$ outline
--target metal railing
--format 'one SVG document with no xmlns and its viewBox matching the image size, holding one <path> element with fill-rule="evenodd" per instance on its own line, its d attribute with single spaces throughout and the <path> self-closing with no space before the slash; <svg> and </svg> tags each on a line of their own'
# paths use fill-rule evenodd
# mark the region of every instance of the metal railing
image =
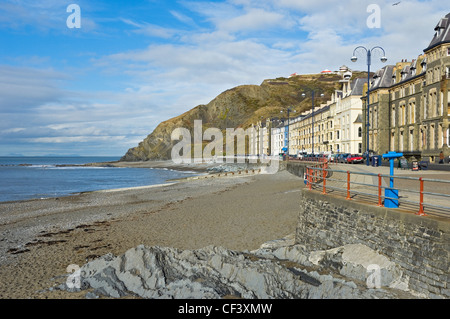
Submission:
<svg viewBox="0 0 450 319">
<path fill-rule="evenodd" d="M 385 200 L 396 201 L 399 208 L 415 212 L 417 215 L 426 216 L 427 214 L 440 216 L 450 218 L 450 180 L 431 179 L 414 177 L 398 176 L 337 170 L 329 169 L 327 163 L 320 163 L 306 167 L 305 180 L 306 185 L 309 190 L 321 190 L 323 194 L 335 194 L 339 196 L 345 196 L 346 200 L 355 200 L 376 205 L 380 207 L 385 207 Z M 394 189 L 398 191 L 398 197 L 391 197 L 386 195 L 385 189 Z M 395 181 L 396 186 L 391 188 Z M 371 183 L 366 181 L 372 179 Z"/>
</svg>

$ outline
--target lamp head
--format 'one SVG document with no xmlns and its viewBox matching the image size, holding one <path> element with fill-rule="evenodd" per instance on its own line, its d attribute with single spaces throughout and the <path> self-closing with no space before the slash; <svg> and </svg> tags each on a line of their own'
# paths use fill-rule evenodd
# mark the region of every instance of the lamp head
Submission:
<svg viewBox="0 0 450 319">
<path fill-rule="evenodd" d="M 387 59 L 384 55 L 383 57 L 380 58 L 382 59 L 380 59 L 382 63 L 384 63 L 388 60 Z"/>
<path fill-rule="evenodd" d="M 357 57 L 356 56 L 352 56 L 351 60 L 352 62 L 356 62 L 357 61 Z"/>
</svg>

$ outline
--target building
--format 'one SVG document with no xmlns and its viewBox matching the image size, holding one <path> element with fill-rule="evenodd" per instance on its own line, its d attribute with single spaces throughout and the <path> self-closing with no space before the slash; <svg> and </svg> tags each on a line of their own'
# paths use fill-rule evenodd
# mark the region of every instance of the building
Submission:
<svg viewBox="0 0 450 319">
<path fill-rule="evenodd" d="M 283 153 L 287 150 L 287 125 L 285 125 L 285 121 L 281 121 L 277 126 L 272 129 L 272 134 L 271 132 L 272 138 L 271 155 L 279 155 Z"/>
<path fill-rule="evenodd" d="M 368 126 L 367 123 L 367 110 L 366 106 L 367 90 L 367 81 L 363 88 L 364 97 L 362 98 L 363 104 L 362 117 L 363 121 L 362 130 L 362 147 L 364 153 L 367 149 L 367 130 L 369 126 L 369 150 L 372 150 L 379 154 L 384 154 L 393 150 L 390 146 L 390 130 L 392 119 L 391 121 L 390 104 L 390 87 L 393 82 L 394 66 L 392 65 L 388 65 L 377 71 L 374 75 L 370 82 L 370 102 Z"/>
<path fill-rule="evenodd" d="M 367 80 L 359 78 L 351 80 L 351 74 L 346 73 L 342 81 L 342 90 L 336 91 L 332 99 L 331 111 L 332 119 L 329 123 L 329 127 L 333 127 L 329 137 L 330 151 L 338 153 L 362 153 L 362 127 L 363 123 L 362 114 L 362 102 L 361 100 L 363 88 Z"/>
<path fill-rule="evenodd" d="M 436 33 L 429 45 L 422 54 L 412 61 L 403 60 L 395 65 L 389 65 L 376 72 L 370 82 L 369 111 L 369 148 L 380 155 L 390 151 L 401 152 L 407 159 L 414 160 L 428 159 L 433 162 L 437 160 L 441 150 L 447 158 L 450 154 L 448 146 L 449 135 L 450 89 L 449 83 L 450 75 L 450 13 L 440 20 L 435 29 Z M 367 94 L 363 96 L 363 118 L 367 119 Z M 366 149 L 367 139 L 363 138 L 363 149 Z M 363 135 L 366 136 L 367 126 L 363 126 Z M 367 87 L 362 91 L 367 92 Z"/>
<path fill-rule="evenodd" d="M 352 80 L 352 73 L 346 66 L 342 66 L 339 73 L 343 76 L 339 82 L 341 89 L 335 91 L 330 101 L 317 105 L 323 97 L 318 96 L 315 100 L 315 107 L 300 115 L 274 122 L 273 118 L 258 122 L 253 125 L 254 131 L 254 136 L 249 138 L 253 155 L 269 154 L 276 155 L 287 152 L 292 156 L 302 153 L 326 153 L 330 154 L 336 152 L 361 153 L 362 149 L 362 93 L 365 80 L 357 78 Z M 271 141 L 269 150 L 266 141 Z M 266 134 L 270 133 L 270 137 Z"/>
<path fill-rule="evenodd" d="M 439 21 L 434 29 L 435 33 L 430 43 L 417 58 L 410 61 L 404 59 L 394 65 L 388 65 L 376 71 L 368 83 L 366 79 L 352 79 L 352 73 L 346 66 L 342 66 L 338 72 L 342 77 L 340 90 L 336 90 L 328 102 L 298 116 L 274 125 L 271 119 L 254 125 L 257 133 L 251 139 L 253 154 L 281 154 L 287 147 L 291 156 L 302 152 L 311 153 L 363 153 L 368 149 L 378 154 L 384 154 L 390 151 L 401 152 L 408 160 L 419 160 L 428 159 L 432 162 L 436 161 L 442 151 L 446 159 L 450 157 L 449 143 L 450 139 L 449 121 L 450 103 L 450 13 Z M 370 95 L 368 100 L 367 93 L 368 84 L 370 89 Z"/>
<path fill-rule="evenodd" d="M 435 28 L 436 32 L 428 47 L 424 49 L 425 59 L 424 68 L 423 72 L 425 77 L 422 83 L 423 112 L 423 116 L 420 122 L 420 129 L 422 132 L 422 139 L 419 148 L 423 156 L 431 157 L 432 160 L 438 158 L 441 150 L 447 158 L 450 154 L 448 146 L 449 142 L 449 123 L 450 101 L 450 87 L 449 83 L 450 75 L 450 13 L 443 17 L 439 22 Z"/>
<path fill-rule="evenodd" d="M 317 154 L 326 151 L 326 146 L 324 143 L 327 137 L 326 133 L 324 129 L 328 120 L 330 106 L 326 104 L 322 104 L 321 106 L 314 108 L 314 112 L 311 110 L 302 114 L 293 125 L 291 134 L 293 142 L 292 146 L 297 154 L 300 153 L 306 153 L 310 154 L 313 153 Z"/>
<path fill-rule="evenodd" d="M 262 119 L 255 124 L 252 125 L 248 131 L 249 150 L 247 155 L 253 156 L 272 155 L 277 155 L 284 152 L 279 150 L 287 146 L 287 142 L 286 141 L 287 129 L 285 129 L 285 124 L 286 120 L 277 118 L 272 118 Z"/>
</svg>

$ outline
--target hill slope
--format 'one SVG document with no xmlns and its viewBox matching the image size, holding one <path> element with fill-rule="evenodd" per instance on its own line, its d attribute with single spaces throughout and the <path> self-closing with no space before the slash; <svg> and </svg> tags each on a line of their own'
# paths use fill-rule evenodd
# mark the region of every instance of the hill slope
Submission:
<svg viewBox="0 0 450 319">
<path fill-rule="evenodd" d="M 329 100 L 334 90 L 339 88 L 340 75 L 335 74 L 317 74 L 313 75 L 302 75 L 289 78 L 279 78 L 272 80 L 266 80 L 260 85 L 242 85 L 228 90 L 222 93 L 206 105 L 200 105 L 181 115 L 163 122 L 158 125 L 154 131 L 135 147 L 131 149 L 122 157 L 121 161 L 170 160 L 172 146 L 178 141 L 171 141 L 171 134 L 175 128 L 183 127 L 193 132 L 194 120 L 202 120 L 204 130 L 210 127 L 218 128 L 224 132 L 226 128 L 241 128 L 245 129 L 262 118 L 275 117 L 283 117 L 282 111 L 289 107 L 293 108 L 298 114 L 307 110 L 311 109 L 311 94 L 313 90 L 325 94 L 324 98 L 317 98 L 315 102 L 316 106 Z M 302 93 L 306 93 L 306 97 L 302 97 Z"/>
</svg>

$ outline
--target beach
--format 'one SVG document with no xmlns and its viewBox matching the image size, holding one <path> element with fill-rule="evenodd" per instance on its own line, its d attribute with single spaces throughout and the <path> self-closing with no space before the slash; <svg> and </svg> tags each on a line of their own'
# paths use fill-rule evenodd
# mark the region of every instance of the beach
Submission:
<svg viewBox="0 0 450 319">
<path fill-rule="evenodd" d="M 300 191 L 304 185 L 302 179 L 285 171 L 281 171 L 276 174 L 222 174 L 213 178 L 194 178 L 172 181 L 162 185 L 92 192 L 71 196 L 39 200 L 0 203 L 0 298 L 69 298 L 85 298 L 86 292 L 72 293 L 54 288 L 67 280 L 67 266 L 72 265 L 82 265 L 91 260 L 109 253 L 119 255 L 138 245 L 170 247 L 185 249 L 195 249 L 212 245 L 234 250 L 251 250 L 259 248 L 263 243 L 295 233 L 297 219 Z M 142 167 L 144 163 L 111 163 L 107 165 L 134 165 Z M 156 163 L 160 168 L 164 163 Z M 205 171 L 204 166 L 197 171 Z M 176 170 L 181 167 L 168 167 Z"/>
</svg>

